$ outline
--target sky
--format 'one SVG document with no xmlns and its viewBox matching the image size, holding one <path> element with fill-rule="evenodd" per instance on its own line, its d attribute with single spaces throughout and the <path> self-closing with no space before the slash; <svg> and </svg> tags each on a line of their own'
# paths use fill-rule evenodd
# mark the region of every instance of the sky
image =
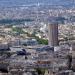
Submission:
<svg viewBox="0 0 75 75">
<path fill-rule="evenodd" d="M 26 5 L 33 5 L 38 3 L 46 5 L 48 4 L 49 5 L 57 5 L 55 4 L 60 5 L 66 5 L 74 3 L 73 2 L 73 0 L 0 0 L 0 6 L 13 6 Z"/>
</svg>

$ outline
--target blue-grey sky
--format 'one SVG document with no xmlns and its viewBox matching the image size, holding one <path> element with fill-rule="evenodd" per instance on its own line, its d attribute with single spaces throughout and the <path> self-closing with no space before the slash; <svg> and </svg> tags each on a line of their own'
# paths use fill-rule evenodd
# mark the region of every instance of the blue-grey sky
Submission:
<svg viewBox="0 0 75 75">
<path fill-rule="evenodd" d="M 74 0 L 0 0 L 0 6 L 9 6 L 22 5 L 30 5 L 39 3 L 42 4 L 46 4 L 46 5 L 48 4 L 53 5 L 51 4 L 55 5 L 57 4 L 58 5 L 63 5 L 72 4 L 73 2 L 72 1 Z"/>
</svg>

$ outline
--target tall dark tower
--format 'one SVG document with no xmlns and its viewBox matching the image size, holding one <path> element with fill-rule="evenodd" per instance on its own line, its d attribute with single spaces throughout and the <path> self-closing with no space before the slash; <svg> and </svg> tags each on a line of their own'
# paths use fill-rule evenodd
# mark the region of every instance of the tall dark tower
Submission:
<svg viewBox="0 0 75 75">
<path fill-rule="evenodd" d="M 54 46 L 52 47 L 57 46 L 59 45 L 58 38 L 58 23 L 49 23 L 48 26 L 48 30 L 49 42 L 49 46 Z"/>
</svg>

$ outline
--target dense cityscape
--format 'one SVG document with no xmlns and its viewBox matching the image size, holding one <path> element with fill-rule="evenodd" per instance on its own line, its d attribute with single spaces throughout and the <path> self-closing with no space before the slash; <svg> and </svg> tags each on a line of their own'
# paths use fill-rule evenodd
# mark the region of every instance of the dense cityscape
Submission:
<svg viewBox="0 0 75 75">
<path fill-rule="evenodd" d="M 68 0 L 65 1 L 63 5 L 63 3 L 61 0 L 57 0 L 60 4 L 53 5 L 48 3 L 49 1 L 47 0 L 46 3 L 39 3 L 38 0 L 36 0 L 36 4 L 25 5 L 24 6 L 23 1 L 17 1 L 16 4 L 12 0 L 6 1 L 7 5 L 6 3 L 4 7 L 3 5 L 4 1 L 1 0 L 2 3 L 0 5 L 0 75 L 75 75 L 75 9 L 74 0 L 71 3 L 70 0 L 68 5 L 67 1 L 68 3 Z M 17 5 L 18 2 L 22 4 L 23 5 Z M 35 1 L 31 1 L 32 4 Z M 28 4 L 29 2 L 29 0 L 28 0 Z M 12 5 L 13 4 L 15 5 Z M 65 4 L 67 5 L 64 5 Z"/>
</svg>

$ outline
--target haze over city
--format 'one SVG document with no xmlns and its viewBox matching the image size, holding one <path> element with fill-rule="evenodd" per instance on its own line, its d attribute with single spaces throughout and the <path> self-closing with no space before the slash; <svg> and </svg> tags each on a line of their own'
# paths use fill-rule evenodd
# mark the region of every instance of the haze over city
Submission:
<svg viewBox="0 0 75 75">
<path fill-rule="evenodd" d="M 75 75 L 75 0 L 0 0 L 0 75 Z"/>
<path fill-rule="evenodd" d="M 8 6 L 8 7 L 13 6 L 17 6 L 26 5 L 24 6 L 29 5 L 37 5 L 38 2 L 40 5 L 70 5 L 70 6 L 75 3 L 73 1 L 75 0 L 0 0 L 0 6 L 5 6 L 3 7 Z"/>
</svg>

